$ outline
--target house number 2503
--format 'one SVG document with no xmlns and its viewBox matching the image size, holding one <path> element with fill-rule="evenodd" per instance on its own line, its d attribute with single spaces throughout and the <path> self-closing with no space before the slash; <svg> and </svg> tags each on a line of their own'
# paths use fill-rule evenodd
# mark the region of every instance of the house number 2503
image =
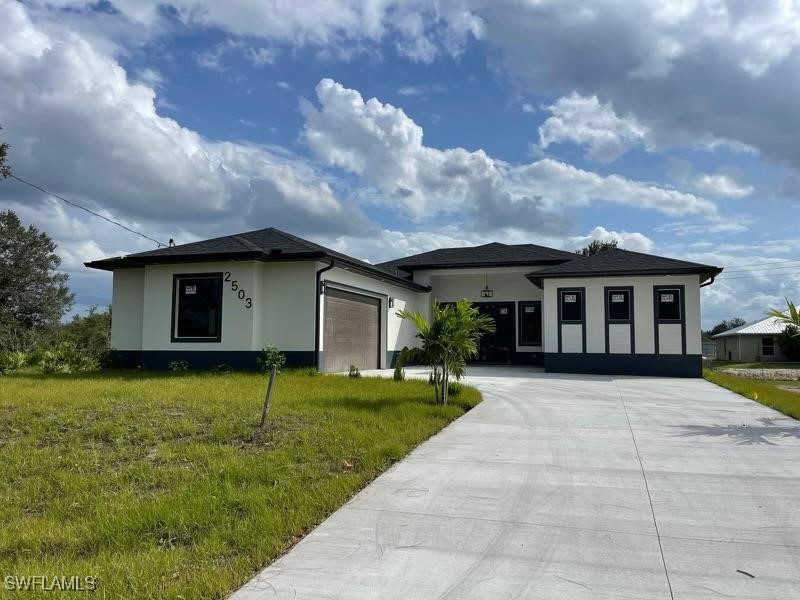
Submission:
<svg viewBox="0 0 800 600">
<path fill-rule="evenodd" d="M 229 282 L 231 287 L 232 291 L 236 293 L 237 297 L 242 301 L 243 301 L 246 308 L 252 308 L 252 299 L 248 296 L 245 290 L 239 286 L 238 280 L 231 280 L 231 272 L 224 272 L 224 281 Z"/>
</svg>

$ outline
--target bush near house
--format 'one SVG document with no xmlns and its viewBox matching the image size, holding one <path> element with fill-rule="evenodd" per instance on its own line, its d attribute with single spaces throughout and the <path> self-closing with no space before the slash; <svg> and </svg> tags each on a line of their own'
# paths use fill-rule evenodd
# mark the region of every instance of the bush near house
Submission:
<svg viewBox="0 0 800 600">
<path fill-rule="evenodd" d="M 447 406 L 432 404 L 426 381 L 318 376 L 287 370 L 277 378 L 270 410 L 270 428 L 262 433 L 257 427 L 267 377 L 259 373 L 158 373 L 143 371 L 103 372 L 75 375 L 10 375 L 0 383 L 0 462 L 3 474 L 0 490 L 0 561 L 3 575 L 91 575 L 98 579 L 97 597 L 135 599 L 170 598 L 223 598 L 287 549 L 388 466 L 481 400 L 475 388 L 463 387 Z"/>
</svg>

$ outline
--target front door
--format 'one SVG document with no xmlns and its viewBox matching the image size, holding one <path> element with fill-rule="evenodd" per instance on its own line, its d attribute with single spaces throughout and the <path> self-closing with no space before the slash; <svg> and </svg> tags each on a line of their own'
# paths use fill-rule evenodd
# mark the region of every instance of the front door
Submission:
<svg viewBox="0 0 800 600">
<path fill-rule="evenodd" d="M 515 311 L 513 302 L 480 302 L 475 304 L 481 314 L 491 316 L 495 322 L 496 331 L 492 333 L 485 333 L 479 341 L 479 352 L 474 362 L 502 364 L 510 364 L 515 350 Z"/>
</svg>

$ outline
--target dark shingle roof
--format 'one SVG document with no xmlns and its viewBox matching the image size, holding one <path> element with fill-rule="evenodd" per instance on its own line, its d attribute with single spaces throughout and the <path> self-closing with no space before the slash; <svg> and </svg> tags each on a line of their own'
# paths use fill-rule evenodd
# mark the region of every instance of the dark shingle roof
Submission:
<svg viewBox="0 0 800 600">
<path fill-rule="evenodd" d="M 127 255 L 123 257 L 110 258 L 84 263 L 87 267 L 105 270 L 141 266 L 149 264 L 183 263 L 187 262 L 254 259 L 259 260 L 289 260 L 332 259 L 344 266 L 356 270 L 373 277 L 386 280 L 419 290 L 428 289 L 381 267 L 362 261 L 312 242 L 274 228 L 267 228 L 258 230 Z"/>
<path fill-rule="evenodd" d="M 530 244 L 509 245 L 496 242 L 492 242 L 484 245 L 472 247 L 443 248 L 382 263 L 377 266 L 386 269 L 408 271 L 425 268 L 444 268 L 554 264 L 574 259 L 576 254 L 568 252 Z"/>
<path fill-rule="evenodd" d="M 612 249 L 591 256 L 574 258 L 574 260 L 533 272 L 527 275 L 528 279 L 539 285 L 542 279 L 551 278 L 580 276 L 647 275 L 680 274 L 708 274 L 709 278 L 723 271 L 719 267 L 620 249 Z"/>
</svg>

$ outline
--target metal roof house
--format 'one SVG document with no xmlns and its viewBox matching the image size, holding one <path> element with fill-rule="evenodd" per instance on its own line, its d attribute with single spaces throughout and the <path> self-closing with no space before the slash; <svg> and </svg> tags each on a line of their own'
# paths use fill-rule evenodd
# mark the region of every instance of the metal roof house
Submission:
<svg viewBox="0 0 800 600">
<path fill-rule="evenodd" d="M 416 343 L 414 328 L 395 314 L 403 307 L 429 314 L 432 301 L 450 302 L 466 298 L 495 320 L 496 332 L 483 336 L 476 361 L 484 363 L 542 365 L 547 371 L 701 376 L 700 287 L 712 283 L 719 267 L 617 249 L 588 257 L 532 244 L 511 245 L 494 242 L 474 247 L 444 248 L 374 265 L 274 228 L 270 228 L 86 263 L 88 267 L 113 271 L 112 344 L 129 363 L 162 369 L 173 360 L 185 360 L 194 368 L 223 363 L 239 367 L 254 366 L 257 354 L 269 344 L 284 352 L 291 364 L 313 365 L 324 371 L 346 371 L 352 364 L 362 369 L 391 367 L 398 350 Z"/>
<path fill-rule="evenodd" d="M 786 324 L 775 317 L 766 317 L 766 318 L 731 329 L 718 334 L 713 337 L 716 343 L 716 359 L 721 360 L 726 360 L 746 362 L 769 361 L 786 361 L 787 359 L 776 342 L 776 338 L 785 330 Z"/>
</svg>

